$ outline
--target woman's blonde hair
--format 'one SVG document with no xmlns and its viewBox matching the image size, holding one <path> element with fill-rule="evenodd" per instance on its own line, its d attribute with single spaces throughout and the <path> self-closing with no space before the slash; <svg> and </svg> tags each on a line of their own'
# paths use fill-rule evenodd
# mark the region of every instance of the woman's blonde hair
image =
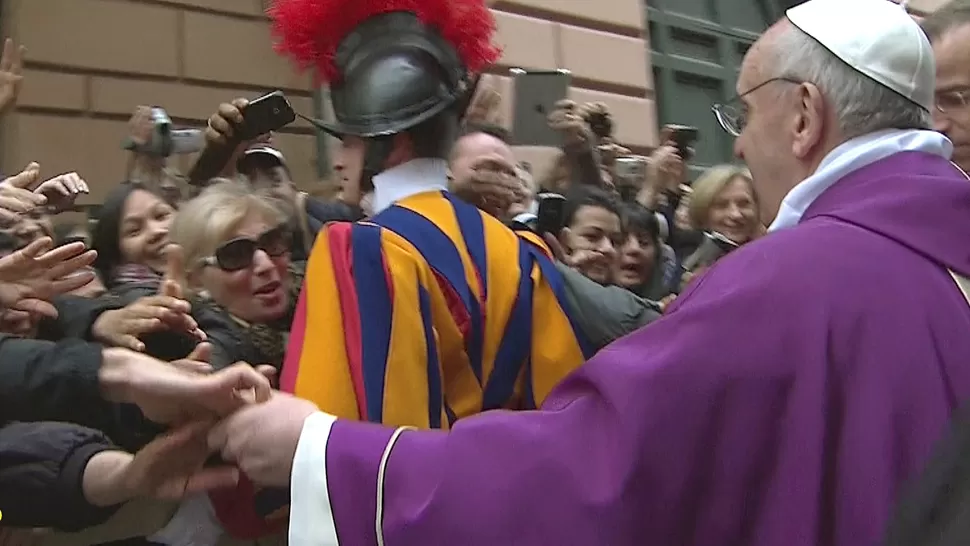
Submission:
<svg viewBox="0 0 970 546">
<path fill-rule="evenodd" d="M 270 224 L 277 225 L 283 223 L 287 220 L 286 216 L 273 200 L 256 192 L 247 183 L 223 179 L 212 180 L 212 185 L 207 187 L 196 197 L 184 203 L 177 213 L 170 232 L 171 241 L 182 248 L 186 276 L 198 269 L 202 259 L 212 255 L 220 244 L 230 238 L 233 233 L 246 219 L 256 216 Z"/>
<path fill-rule="evenodd" d="M 727 164 L 723 164 L 709 168 L 692 185 L 692 193 L 689 205 L 688 214 L 691 223 L 694 229 L 708 229 L 710 208 L 717 197 L 729 183 L 738 178 L 743 179 L 747 184 L 750 190 L 757 210 L 758 198 L 752 183 L 752 177 L 750 172 L 746 167 Z"/>
</svg>

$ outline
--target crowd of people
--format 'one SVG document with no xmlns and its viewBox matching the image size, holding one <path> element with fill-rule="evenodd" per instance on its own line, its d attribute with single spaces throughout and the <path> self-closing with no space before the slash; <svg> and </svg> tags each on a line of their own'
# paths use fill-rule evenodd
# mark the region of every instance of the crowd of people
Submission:
<svg viewBox="0 0 970 546">
<path fill-rule="evenodd" d="M 331 80 L 336 122 L 314 121 L 320 129 L 340 138 L 328 196 L 302 193 L 271 133 L 243 140 L 247 99 L 227 97 L 208 120 L 202 158 L 220 157 L 216 176 L 181 176 L 151 144 L 157 134 L 151 106 L 137 106 L 130 121 L 129 176 L 108 193 L 94 220 L 80 225 L 57 220 L 90 190 L 81 172 L 48 177 L 34 162 L 0 185 L 0 544 L 196 545 L 285 544 L 413 544 L 869 544 L 881 540 L 904 486 L 918 476 L 970 388 L 966 327 L 970 326 L 970 268 L 963 242 L 970 191 L 970 2 L 955 0 L 919 24 L 870 0 L 849 9 L 835 0 L 809 0 L 768 31 L 745 57 L 734 100 L 712 107 L 723 129 L 735 137 L 739 164 L 715 165 L 691 179 L 692 152 L 667 125 L 649 156 L 636 156 L 614 139 L 615 120 L 605 104 L 560 101 L 547 120 L 564 142 L 546 171 L 519 162 L 497 115 L 502 98 L 485 77 L 465 79 L 496 58 L 474 31 L 450 34 L 446 16 L 361 6 L 347 29 L 318 30 L 305 0 L 277 0 L 272 13 L 281 51 Z M 0 60 L 0 115 L 14 108 L 23 79 L 24 48 L 7 39 Z M 927 544 L 925 518 L 906 519 L 889 534 L 891 544 Z M 390 82 L 431 98 L 361 93 L 362 86 Z M 826 9 L 872 18 L 867 30 L 825 19 Z M 466 0 L 460 20 L 468 28 L 489 27 L 474 0 Z M 544 231 L 544 201 L 561 199 L 554 231 Z M 307 59 L 307 32 L 333 33 L 312 43 L 324 50 Z M 399 33 L 408 49 L 367 33 Z M 452 43 L 425 33 L 432 20 Z M 356 428 L 355 420 L 399 428 Z"/>
</svg>

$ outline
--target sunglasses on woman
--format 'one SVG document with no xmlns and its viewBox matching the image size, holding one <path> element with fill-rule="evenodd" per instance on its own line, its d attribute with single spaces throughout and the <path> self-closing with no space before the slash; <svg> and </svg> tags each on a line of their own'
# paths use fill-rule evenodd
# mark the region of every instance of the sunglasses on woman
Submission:
<svg viewBox="0 0 970 546">
<path fill-rule="evenodd" d="M 290 232 L 284 224 L 263 233 L 255 239 L 242 237 L 231 240 L 218 247 L 213 255 L 202 259 L 202 263 L 207 266 L 215 266 L 226 272 L 232 272 L 249 268 L 252 264 L 257 250 L 261 250 L 271 257 L 279 257 L 286 253 L 290 250 L 292 239 Z"/>
</svg>

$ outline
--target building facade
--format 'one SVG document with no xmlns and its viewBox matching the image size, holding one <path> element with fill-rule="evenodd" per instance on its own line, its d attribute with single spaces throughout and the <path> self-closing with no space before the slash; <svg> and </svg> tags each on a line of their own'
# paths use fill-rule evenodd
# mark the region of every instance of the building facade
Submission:
<svg viewBox="0 0 970 546">
<path fill-rule="evenodd" d="M 28 46 L 26 78 L 17 109 L 0 123 L 0 171 L 11 174 L 30 161 L 38 161 L 45 175 L 77 170 L 94 189 L 87 202 L 96 203 L 125 175 L 127 155 L 120 149 L 130 115 L 137 105 L 162 106 L 179 126 L 201 126 L 220 103 L 239 96 L 254 97 L 276 88 L 285 91 L 298 112 L 308 115 L 326 115 L 308 76 L 298 75 L 272 51 L 264 0 L 0 0 L 0 33 Z M 500 64 L 492 69 L 492 81 L 503 95 L 503 121 L 510 124 L 514 95 L 508 70 L 513 67 L 537 69 L 567 68 L 572 74 L 570 97 L 578 101 L 602 101 L 610 106 L 616 120 L 618 141 L 641 153 L 656 145 L 659 124 L 673 122 L 699 126 L 704 139 L 697 147 L 701 163 L 724 161 L 731 145 L 714 127 L 709 105 L 731 95 L 741 55 L 762 30 L 783 12 L 784 3 L 771 0 L 651 0 L 649 7 L 641 0 L 493 0 L 499 42 L 505 50 Z M 327 140 L 299 121 L 275 137 L 300 185 L 311 191 L 325 174 Z M 548 149 L 522 148 L 518 154 L 541 170 L 553 155 Z M 912 0 L 911 6 L 926 12 L 945 0 Z M 184 170 L 192 157 L 172 158 Z"/>
</svg>

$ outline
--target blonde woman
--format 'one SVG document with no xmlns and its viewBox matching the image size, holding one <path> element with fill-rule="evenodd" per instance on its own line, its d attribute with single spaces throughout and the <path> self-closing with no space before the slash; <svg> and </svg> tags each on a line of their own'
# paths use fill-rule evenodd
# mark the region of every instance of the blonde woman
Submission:
<svg viewBox="0 0 970 546">
<path fill-rule="evenodd" d="M 218 328 L 219 335 L 208 337 L 213 346 L 212 365 L 217 368 L 239 361 L 281 366 L 286 334 L 301 278 L 297 269 L 291 267 L 290 254 L 291 235 L 286 216 L 273 199 L 255 193 L 244 182 L 222 181 L 207 188 L 197 197 L 183 204 L 172 226 L 171 240 L 181 248 L 184 264 L 183 284 L 187 294 L 192 294 L 199 305 L 215 310 L 225 328 Z"/>
<path fill-rule="evenodd" d="M 693 184 L 688 213 L 691 224 L 697 230 L 718 232 L 740 245 L 748 242 L 757 237 L 763 229 L 759 216 L 758 197 L 754 189 L 750 172 L 744 167 L 729 165 L 719 165 L 709 169 Z"/>
<path fill-rule="evenodd" d="M 200 327 L 206 328 L 208 321 L 215 320 L 219 327 L 207 332 L 213 348 L 210 362 L 215 369 L 240 361 L 256 365 L 272 365 L 278 372 L 282 365 L 285 346 L 303 275 L 303 263 L 292 265 L 290 257 L 292 238 L 287 215 L 281 209 L 277 200 L 257 192 L 244 182 L 223 180 L 208 187 L 197 197 L 183 204 L 172 226 L 171 240 L 180 247 L 184 260 L 182 281 L 187 292 L 193 295 L 193 311 L 205 305 L 208 311 L 204 322 L 200 317 Z M 220 526 L 228 533 L 220 544 L 227 543 L 228 536 L 240 536 L 239 515 L 252 513 L 252 497 L 235 489 L 213 491 L 209 496 Z M 286 519 L 273 518 L 267 522 L 271 530 L 281 530 Z M 195 515 L 187 514 L 187 526 L 198 525 Z M 172 525 L 172 537 L 181 532 L 184 525 Z M 246 541 L 249 546 L 258 542 Z"/>
</svg>

